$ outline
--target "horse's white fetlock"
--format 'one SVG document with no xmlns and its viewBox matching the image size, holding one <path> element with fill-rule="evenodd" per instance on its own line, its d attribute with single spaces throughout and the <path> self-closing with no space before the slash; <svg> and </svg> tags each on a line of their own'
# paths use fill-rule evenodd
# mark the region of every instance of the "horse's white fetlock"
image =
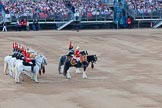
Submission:
<svg viewBox="0 0 162 108">
<path fill-rule="evenodd" d="M 70 76 L 69 70 L 66 75 L 67 80 L 68 79 L 71 79 L 71 74 Z"/>
<path fill-rule="evenodd" d="M 34 80 L 34 77 L 32 75 L 31 80 L 35 81 Z"/>
<path fill-rule="evenodd" d="M 39 83 L 39 81 L 37 80 L 35 80 L 35 83 Z"/>
<path fill-rule="evenodd" d="M 16 76 L 15 81 L 17 85 L 18 83 L 19 85 L 20 81 Z"/>
<path fill-rule="evenodd" d="M 64 65 L 62 66 L 61 67 L 60 73 L 63 74 Z"/>
<path fill-rule="evenodd" d="M 66 75 L 67 80 L 68 79 L 71 79 L 71 76 L 70 75 Z"/>
<path fill-rule="evenodd" d="M 84 73 L 83 71 L 83 76 L 82 77 L 83 79 L 87 79 L 88 78 L 85 71 Z"/>
<path fill-rule="evenodd" d="M 12 72 L 10 70 L 9 75 L 12 76 Z"/>
</svg>

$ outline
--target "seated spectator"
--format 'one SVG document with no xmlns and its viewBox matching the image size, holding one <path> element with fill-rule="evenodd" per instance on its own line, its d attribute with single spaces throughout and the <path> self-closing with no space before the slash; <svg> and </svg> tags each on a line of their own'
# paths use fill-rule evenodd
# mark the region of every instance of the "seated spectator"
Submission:
<svg viewBox="0 0 162 108">
<path fill-rule="evenodd" d="M 23 28 L 26 32 L 27 28 L 26 30 L 27 26 L 27 20 L 25 18 L 23 21 Z"/>
</svg>

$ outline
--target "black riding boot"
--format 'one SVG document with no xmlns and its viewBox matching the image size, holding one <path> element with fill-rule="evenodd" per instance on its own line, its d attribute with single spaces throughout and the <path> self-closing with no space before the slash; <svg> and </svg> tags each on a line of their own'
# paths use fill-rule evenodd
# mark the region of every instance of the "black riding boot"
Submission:
<svg viewBox="0 0 162 108">
<path fill-rule="evenodd" d="M 34 72 L 34 65 L 31 66 L 31 71 Z"/>
<path fill-rule="evenodd" d="M 31 67 L 32 72 L 34 72 L 35 60 L 32 60 L 32 64 L 33 63 Z"/>
</svg>

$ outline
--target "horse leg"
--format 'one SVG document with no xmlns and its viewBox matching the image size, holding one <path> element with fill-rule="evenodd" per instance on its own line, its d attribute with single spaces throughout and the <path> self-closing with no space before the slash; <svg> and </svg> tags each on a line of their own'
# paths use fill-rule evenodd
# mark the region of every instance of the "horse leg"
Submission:
<svg viewBox="0 0 162 108">
<path fill-rule="evenodd" d="M 76 72 L 77 74 L 81 73 L 80 69 L 78 68 L 76 68 Z"/>
<path fill-rule="evenodd" d="M 39 74 L 35 73 L 33 74 L 34 76 L 34 80 L 37 84 L 38 82 L 38 80 L 37 75 Z"/>
<path fill-rule="evenodd" d="M 62 65 L 60 70 L 59 74 L 63 74 L 64 65 Z"/>
<path fill-rule="evenodd" d="M 12 69 L 13 71 L 12 66 L 12 62 L 9 62 L 8 66 L 9 72 L 9 74 L 12 78 Z"/>
<path fill-rule="evenodd" d="M 5 61 L 4 64 L 4 74 L 7 75 L 8 75 L 7 71 L 8 65 Z"/>
<path fill-rule="evenodd" d="M 9 75 L 12 76 L 12 69 L 10 65 L 8 67 L 9 71 Z"/>
<path fill-rule="evenodd" d="M 45 68 L 44 64 L 42 68 L 43 74 L 45 74 Z"/>
<path fill-rule="evenodd" d="M 34 76 L 35 78 L 34 73 L 29 73 L 29 75 L 27 76 L 31 77 L 31 78 L 34 82 L 34 79 L 35 81 Z"/>
<path fill-rule="evenodd" d="M 12 76 L 13 76 L 14 79 L 16 75 L 16 71 L 17 69 L 14 63 L 13 68 L 13 72 L 12 70 L 13 74 Z"/>
<path fill-rule="evenodd" d="M 38 76 L 38 72 L 34 72 L 36 73 L 33 73 L 33 79 L 37 84 L 39 82 L 37 76 Z"/>
<path fill-rule="evenodd" d="M 87 79 L 88 78 L 86 74 L 86 67 L 84 67 L 82 78 L 85 79 Z"/>
<path fill-rule="evenodd" d="M 16 66 L 16 61 L 14 61 L 12 65 L 12 77 L 15 78 Z"/>
<path fill-rule="evenodd" d="M 17 72 L 15 72 L 15 82 L 18 83 L 17 77 L 18 78 Z"/>
<path fill-rule="evenodd" d="M 12 77 L 15 78 L 16 68 L 14 64 L 13 69 L 13 73 Z"/>
<path fill-rule="evenodd" d="M 60 72 L 62 71 L 61 68 L 62 68 L 61 65 L 62 67 L 61 60 L 61 56 L 60 58 L 58 68 L 58 70 L 59 74 L 63 74 Z"/>
<path fill-rule="evenodd" d="M 15 69 L 14 64 L 13 63 L 15 62 L 11 62 L 11 72 L 12 74 L 11 75 L 14 79 L 15 75 L 15 71 L 14 73 Z"/>
<path fill-rule="evenodd" d="M 66 76 L 67 79 L 71 79 L 70 71 L 70 67 L 67 71 Z"/>
<path fill-rule="evenodd" d="M 20 83 L 20 76 L 19 75 L 21 74 L 19 74 L 17 69 L 14 70 L 16 70 L 15 73 L 15 81 L 16 83 Z"/>
</svg>

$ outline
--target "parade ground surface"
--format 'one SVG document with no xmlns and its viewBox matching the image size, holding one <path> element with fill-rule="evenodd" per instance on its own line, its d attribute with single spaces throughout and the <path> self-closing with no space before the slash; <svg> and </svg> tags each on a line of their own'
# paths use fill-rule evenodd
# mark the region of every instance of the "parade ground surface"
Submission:
<svg viewBox="0 0 162 108">
<path fill-rule="evenodd" d="M 32 31 L 28 32 L 14 32 L 0 33 L 0 104 L 0 108 L 162 108 L 162 29 L 129 29 L 125 30 L 84 30 L 79 32 L 73 31 L 40 31 L 36 32 Z M 18 42 L 32 48 L 41 54 L 45 55 L 48 60 L 48 64 L 46 67 L 46 72 L 44 75 L 38 76 L 39 83 L 34 83 L 30 78 L 23 74 L 24 81 L 20 84 L 16 84 L 13 79 L 8 75 L 4 75 L 3 70 L 3 60 L 6 55 L 12 54 L 12 42 Z M 98 60 L 93 70 L 89 66 L 87 70 L 88 79 L 82 79 L 82 74 L 75 74 L 75 68 L 72 68 L 71 73 L 72 79 L 66 79 L 63 75 L 58 73 L 58 69 L 59 57 L 67 53 L 68 49 L 69 41 L 72 41 L 75 48 L 78 44 L 82 50 L 87 50 L 89 54 L 95 54 L 98 56 Z"/>
</svg>

